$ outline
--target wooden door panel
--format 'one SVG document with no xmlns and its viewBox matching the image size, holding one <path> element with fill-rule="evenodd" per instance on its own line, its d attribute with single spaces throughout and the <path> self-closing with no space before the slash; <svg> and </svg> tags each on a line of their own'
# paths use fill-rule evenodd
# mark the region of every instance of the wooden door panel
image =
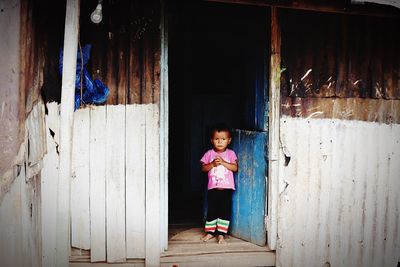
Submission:
<svg viewBox="0 0 400 267">
<path fill-rule="evenodd" d="M 266 232 L 264 220 L 265 216 L 266 191 L 266 151 L 267 133 L 241 130 L 235 130 L 232 146 L 233 150 L 238 154 L 239 170 L 235 175 L 235 181 L 236 189 L 233 195 L 232 210 L 231 235 L 253 243 L 259 245 L 265 245 L 266 241 Z"/>
</svg>

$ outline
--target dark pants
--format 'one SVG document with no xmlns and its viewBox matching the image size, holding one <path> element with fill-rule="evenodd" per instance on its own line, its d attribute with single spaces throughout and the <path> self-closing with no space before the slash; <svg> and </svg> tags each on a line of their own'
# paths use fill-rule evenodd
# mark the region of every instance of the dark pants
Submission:
<svg viewBox="0 0 400 267">
<path fill-rule="evenodd" d="M 205 232 L 215 235 L 225 235 L 228 231 L 229 226 L 231 217 L 232 194 L 233 190 L 231 189 L 217 190 L 219 189 L 213 189 L 209 190 L 207 196 L 208 202 L 207 219 L 205 227 Z"/>
</svg>

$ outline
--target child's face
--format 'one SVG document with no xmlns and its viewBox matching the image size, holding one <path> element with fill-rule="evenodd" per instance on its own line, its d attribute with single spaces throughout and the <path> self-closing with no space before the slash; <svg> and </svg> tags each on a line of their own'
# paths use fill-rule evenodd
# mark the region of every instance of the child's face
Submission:
<svg viewBox="0 0 400 267">
<path fill-rule="evenodd" d="M 219 131 L 221 132 L 214 131 L 213 135 L 211 139 L 211 143 L 212 143 L 214 148 L 217 152 L 221 152 L 225 151 L 225 150 L 230 143 L 231 142 L 231 138 L 229 133 L 225 131 Z"/>
</svg>

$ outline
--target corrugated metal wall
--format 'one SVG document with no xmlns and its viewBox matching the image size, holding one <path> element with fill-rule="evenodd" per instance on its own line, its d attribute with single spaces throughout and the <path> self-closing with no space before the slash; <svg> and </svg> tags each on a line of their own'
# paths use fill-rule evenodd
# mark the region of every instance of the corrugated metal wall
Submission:
<svg viewBox="0 0 400 267">
<path fill-rule="evenodd" d="M 342 98 L 355 97 L 385 99 L 400 99 L 400 57 L 398 51 L 400 44 L 400 38 L 398 31 L 400 24 L 400 17 L 390 18 L 336 14 L 313 12 L 308 12 L 297 10 L 282 10 L 280 20 L 282 24 L 282 67 L 281 92 L 283 96 L 298 97 L 337 97 Z"/>
<path fill-rule="evenodd" d="M 281 191 L 279 201 L 279 208 L 277 266 L 397 266 L 400 253 L 400 193 L 400 124 L 382 124 L 370 122 L 329 119 L 297 119 L 284 116 L 281 120 L 281 139 L 286 158 L 281 161 Z"/>
</svg>

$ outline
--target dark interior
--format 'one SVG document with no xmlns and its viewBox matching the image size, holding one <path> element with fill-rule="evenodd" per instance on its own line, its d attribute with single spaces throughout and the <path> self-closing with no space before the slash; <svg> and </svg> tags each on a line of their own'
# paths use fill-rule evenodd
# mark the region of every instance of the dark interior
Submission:
<svg viewBox="0 0 400 267">
<path fill-rule="evenodd" d="M 217 3 L 201 1 L 169 1 L 169 34 L 169 182 L 169 224 L 188 224 L 203 225 L 207 175 L 200 171 L 200 159 L 205 151 L 211 147 L 209 140 L 209 130 L 214 123 L 223 122 L 232 128 L 263 130 L 265 105 L 267 96 L 265 92 L 266 85 L 267 61 L 269 21 L 269 9 L 264 7 Z"/>
</svg>

